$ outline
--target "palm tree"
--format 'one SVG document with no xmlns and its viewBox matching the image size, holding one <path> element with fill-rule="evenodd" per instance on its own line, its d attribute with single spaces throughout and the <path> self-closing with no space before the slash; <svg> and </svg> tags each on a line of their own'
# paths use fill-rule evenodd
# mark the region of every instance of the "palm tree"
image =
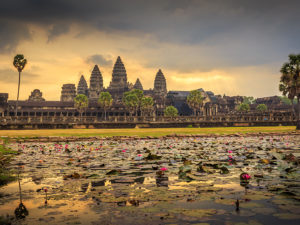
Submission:
<svg viewBox="0 0 300 225">
<path fill-rule="evenodd" d="M 18 86 L 17 98 L 16 105 L 15 114 L 17 117 L 18 102 L 19 98 L 20 82 L 21 76 L 21 72 L 22 72 L 24 68 L 27 63 L 27 61 L 24 57 L 24 55 L 20 54 L 19 54 L 15 56 L 13 62 L 14 67 L 18 70 L 19 73 Z"/>
<path fill-rule="evenodd" d="M 141 101 L 141 111 L 144 112 L 150 113 L 153 109 L 153 106 L 154 102 L 152 97 L 143 97 Z"/>
<path fill-rule="evenodd" d="M 84 109 L 86 109 L 88 106 L 88 99 L 86 95 L 82 94 L 78 94 L 74 99 L 74 106 L 80 113 L 80 118 L 82 121 L 82 116 Z"/>
<path fill-rule="evenodd" d="M 113 99 L 110 93 L 108 92 L 101 92 L 98 100 L 98 103 L 102 108 L 103 106 L 105 119 L 106 122 L 106 114 L 107 108 L 108 110 L 111 106 L 113 101 Z"/>
<path fill-rule="evenodd" d="M 137 95 L 133 93 L 127 92 L 125 94 L 124 92 L 123 102 L 126 107 L 127 107 L 130 112 L 131 117 L 135 111 L 136 113 L 139 104 L 139 100 Z"/>
<path fill-rule="evenodd" d="M 124 97 L 126 97 L 126 96 L 131 94 L 136 95 L 137 99 L 137 103 L 136 112 L 135 111 L 136 115 L 138 115 L 138 111 L 141 110 L 142 98 L 143 100 L 144 95 L 143 91 L 138 89 L 134 89 L 132 90 L 124 93 Z"/>
<path fill-rule="evenodd" d="M 281 74 L 279 89 L 285 96 L 287 95 L 289 99 L 293 102 L 294 98 L 298 99 L 297 100 L 298 112 L 296 115 L 297 119 L 297 125 L 296 129 L 300 131 L 300 54 L 296 55 L 295 54 L 291 54 L 290 56 L 289 54 L 289 62 L 283 64 L 283 65 L 280 71 L 282 75 Z"/>
<path fill-rule="evenodd" d="M 190 92 L 187 98 L 187 103 L 189 107 L 193 109 L 194 113 L 194 116 L 198 115 L 197 114 L 197 110 L 200 110 L 202 106 L 203 102 L 203 98 L 201 92 L 198 90 L 194 90 Z"/>
</svg>

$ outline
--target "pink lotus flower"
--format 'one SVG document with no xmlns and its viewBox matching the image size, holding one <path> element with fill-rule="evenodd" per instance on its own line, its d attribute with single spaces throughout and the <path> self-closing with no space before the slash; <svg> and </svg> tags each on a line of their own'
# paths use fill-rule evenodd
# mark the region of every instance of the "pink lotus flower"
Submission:
<svg viewBox="0 0 300 225">
<path fill-rule="evenodd" d="M 232 150 L 229 150 L 228 153 L 232 153 Z"/>
<path fill-rule="evenodd" d="M 163 167 L 159 169 L 162 171 L 166 171 L 169 170 L 165 167 Z"/>
<path fill-rule="evenodd" d="M 122 152 L 126 152 L 126 150 L 122 150 Z"/>
<path fill-rule="evenodd" d="M 142 157 L 142 155 L 140 154 L 138 154 L 138 157 Z"/>
<path fill-rule="evenodd" d="M 230 159 L 234 158 L 230 155 L 227 157 Z"/>
<path fill-rule="evenodd" d="M 249 174 L 243 174 L 242 177 L 244 180 L 248 180 L 252 178 L 251 177 Z"/>
</svg>

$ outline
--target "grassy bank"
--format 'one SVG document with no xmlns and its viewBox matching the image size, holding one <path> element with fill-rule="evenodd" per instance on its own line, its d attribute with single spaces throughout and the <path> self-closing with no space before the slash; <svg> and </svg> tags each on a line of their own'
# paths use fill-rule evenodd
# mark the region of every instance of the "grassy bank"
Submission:
<svg viewBox="0 0 300 225">
<path fill-rule="evenodd" d="M 12 174 L 10 170 L 7 169 L 7 165 L 10 161 L 13 156 L 19 153 L 15 152 L 17 151 L 13 151 L 7 148 L 6 149 L 5 143 L 5 139 L 3 144 L 0 144 L 0 186 L 7 184 L 7 183 L 15 180 L 15 178 Z"/>
<path fill-rule="evenodd" d="M 66 136 L 64 137 L 73 136 L 85 137 L 98 136 L 104 137 L 109 136 L 137 136 L 141 137 L 152 136 L 156 137 L 163 136 L 176 133 L 177 134 L 217 134 L 252 133 L 260 133 L 277 132 L 282 133 L 295 131 L 295 126 L 278 126 L 276 127 L 231 127 L 209 128 L 144 128 L 122 129 L 60 129 L 38 130 L 0 130 L 0 136 L 15 137 L 29 137 L 52 136 Z"/>
</svg>

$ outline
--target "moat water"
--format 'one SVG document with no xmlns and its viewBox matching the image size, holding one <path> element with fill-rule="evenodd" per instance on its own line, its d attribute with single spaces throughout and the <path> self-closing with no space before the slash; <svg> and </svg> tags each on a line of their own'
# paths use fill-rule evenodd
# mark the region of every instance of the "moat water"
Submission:
<svg viewBox="0 0 300 225">
<path fill-rule="evenodd" d="M 266 136 L 264 137 L 229 137 L 207 138 L 177 138 L 129 141 L 123 140 L 116 141 L 56 143 L 35 143 L 9 144 L 12 149 L 21 152 L 10 164 L 11 169 L 19 175 L 19 179 L 0 188 L 0 208 L 1 224 L 24 224 L 229 224 L 247 224 L 251 225 L 268 224 L 300 224 L 300 172 L 299 168 L 300 146 L 300 136 Z M 246 182 L 240 179 L 241 173 L 247 173 L 251 178 Z"/>
</svg>

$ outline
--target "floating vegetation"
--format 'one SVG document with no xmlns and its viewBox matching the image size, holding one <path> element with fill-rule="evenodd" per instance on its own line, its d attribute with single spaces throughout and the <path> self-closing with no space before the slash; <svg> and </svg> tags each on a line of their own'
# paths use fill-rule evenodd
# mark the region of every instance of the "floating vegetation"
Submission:
<svg viewBox="0 0 300 225">
<path fill-rule="evenodd" d="M 299 168 L 300 146 L 300 136 L 294 135 L 285 136 L 245 137 L 222 137 L 184 138 L 125 140 L 77 141 L 65 143 L 32 142 L 19 144 L 15 143 L 7 144 L 10 150 L 20 152 L 11 161 L 7 169 L 19 172 L 20 184 L 16 181 L 0 187 L 0 223 L 17 224 L 20 220 L 38 224 L 50 223 L 57 224 L 160 224 L 232 224 L 261 224 L 259 218 L 264 217 L 263 223 L 271 223 L 275 220 L 282 224 L 297 224 L 300 212 L 300 172 Z"/>
</svg>

